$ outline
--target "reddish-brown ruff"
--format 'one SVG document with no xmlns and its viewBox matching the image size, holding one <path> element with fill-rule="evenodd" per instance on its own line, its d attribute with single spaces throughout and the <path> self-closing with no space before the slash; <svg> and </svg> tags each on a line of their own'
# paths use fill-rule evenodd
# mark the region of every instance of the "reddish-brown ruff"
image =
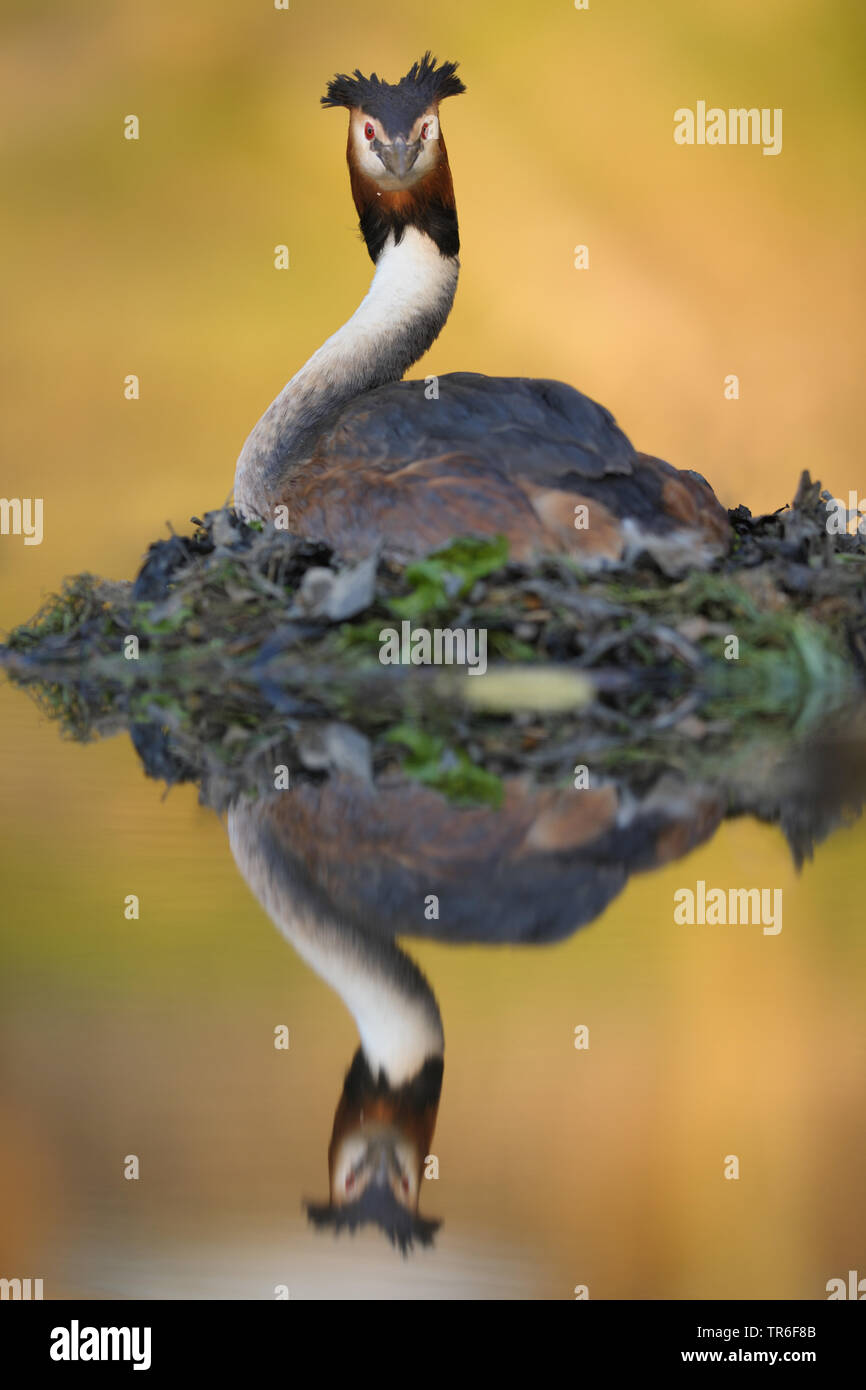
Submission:
<svg viewBox="0 0 866 1390">
<path fill-rule="evenodd" d="M 387 217 L 403 223 L 417 222 L 423 225 L 425 210 L 436 203 L 450 210 L 455 210 L 455 195 L 445 141 L 440 129 L 438 140 L 439 160 L 435 168 L 416 183 L 404 189 L 390 190 L 379 189 L 373 180 L 359 168 L 354 154 L 351 125 L 350 126 L 347 147 L 347 162 L 349 167 L 351 192 L 360 218 L 373 206 L 379 207 Z"/>
<path fill-rule="evenodd" d="M 414 1209 L 418 1208 L 424 1162 L 430 1151 L 438 1113 L 438 1092 L 419 1101 L 414 1097 L 411 1087 L 384 1088 L 371 1077 L 368 1085 L 359 1088 L 360 1093 L 348 1095 L 345 1089 L 337 1105 L 328 1152 L 329 1183 L 333 1200 L 346 1201 L 346 1193 L 335 1190 L 335 1162 L 341 1145 L 347 1137 L 364 1133 L 364 1127 L 380 1126 L 389 1128 L 412 1148 L 415 1156 L 416 1178 Z"/>
</svg>

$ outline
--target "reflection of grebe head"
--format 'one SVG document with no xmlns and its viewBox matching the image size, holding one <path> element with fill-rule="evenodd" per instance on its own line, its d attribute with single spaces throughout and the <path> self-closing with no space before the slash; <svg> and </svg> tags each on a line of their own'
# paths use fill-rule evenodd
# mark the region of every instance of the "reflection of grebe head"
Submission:
<svg viewBox="0 0 866 1390">
<path fill-rule="evenodd" d="M 348 1072 L 336 1111 L 329 1151 L 330 1200 L 327 1204 L 307 1206 L 308 1216 L 315 1226 L 354 1230 L 365 1224 L 375 1224 L 405 1253 L 416 1242 L 429 1246 L 441 1222 L 418 1215 L 421 1176 L 434 1131 L 443 1074 L 442 1057 L 428 1058 L 417 1075 L 404 1085 L 393 1088 L 382 1070 L 375 1079 L 362 1051 L 358 1051 Z"/>
<path fill-rule="evenodd" d="M 426 1155 L 420 1154 L 416 1144 L 397 1127 L 367 1121 L 365 1115 L 358 1127 L 344 1134 L 332 1156 L 330 1164 L 331 1198 L 334 1205 L 344 1205 L 360 1198 L 368 1186 L 390 1189 L 397 1203 L 413 1209 L 417 1205 L 421 1163 Z"/>
</svg>

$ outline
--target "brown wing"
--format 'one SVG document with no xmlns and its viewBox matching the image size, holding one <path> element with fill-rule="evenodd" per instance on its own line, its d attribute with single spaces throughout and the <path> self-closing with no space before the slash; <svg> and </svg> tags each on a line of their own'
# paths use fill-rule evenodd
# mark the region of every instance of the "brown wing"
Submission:
<svg viewBox="0 0 866 1390">
<path fill-rule="evenodd" d="M 712 834 L 725 812 L 726 799 L 712 789 L 662 781 L 621 818 L 622 793 L 613 783 L 578 791 L 535 788 L 516 777 L 505 780 L 503 807 L 456 807 L 435 791 L 395 777 L 369 786 L 336 774 L 318 786 L 302 784 L 272 800 L 240 805 L 232 814 L 244 818 L 262 849 L 260 867 L 296 907 L 383 935 L 431 936 L 450 941 L 546 941 L 560 939 L 599 915 L 634 873 L 671 861 Z M 440 919 L 427 922 L 422 908 L 426 894 L 440 897 Z"/>
<path fill-rule="evenodd" d="M 560 382 L 458 373 L 438 378 L 436 397 L 423 382 L 402 382 L 369 392 L 344 407 L 321 435 L 308 462 L 283 483 L 271 501 L 289 504 L 291 528 L 326 542 L 348 557 L 367 553 L 376 545 L 403 555 L 421 554 L 459 534 L 507 535 L 514 558 L 525 559 L 538 552 L 569 552 L 588 564 L 619 560 L 644 546 L 698 565 L 725 551 L 729 537 L 728 517 L 703 479 L 636 452 L 607 410 Z"/>
</svg>

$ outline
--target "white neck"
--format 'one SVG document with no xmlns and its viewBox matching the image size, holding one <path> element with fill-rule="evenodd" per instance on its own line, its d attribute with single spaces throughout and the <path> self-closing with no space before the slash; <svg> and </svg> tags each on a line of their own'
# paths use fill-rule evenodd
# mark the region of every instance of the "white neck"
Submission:
<svg viewBox="0 0 866 1390">
<path fill-rule="evenodd" d="M 406 1083 L 418 1074 L 427 1059 L 444 1055 L 444 1039 L 441 1018 L 431 990 L 413 962 L 392 942 L 345 937 L 334 927 L 309 934 L 309 925 L 296 918 L 279 920 L 277 924 L 306 963 L 337 993 L 355 1020 L 363 1052 L 374 1077 L 383 1071 L 392 1089 Z"/>
<path fill-rule="evenodd" d="M 229 842 L 238 868 L 256 897 L 300 956 L 338 994 L 355 1019 L 365 1056 L 375 1077 L 382 1070 L 393 1088 L 405 1083 L 418 1073 L 427 1058 L 443 1056 L 444 1040 L 440 1013 L 434 996 L 419 968 L 390 939 L 363 933 L 330 915 L 326 918 L 314 912 L 299 893 L 294 894 L 283 868 L 289 867 L 287 857 L 279 853 L 279 838 L 269 834 L 267 804 L 236 804 L 228 813 Z"/>
<path fill-rule="evenodd" d="M 457 258 L 442 256 L 432 239 L 412 226 L 406 228 L 398 244 L 391 233 L 380 255 L 369 291 L 351 318 L 321 346 L 281 391 L 247 438 L 238 461 L 235 479 L 235 505 L 241 513 L 267 518 L 273 499 L 278 497 L 281 482 L 303 458 L 322 423 L 330 413 L 367 390 L 399 380 L 408 368 L 426 351 L 441 331 L 453 303 L 459 270 Z"/>
</svg>

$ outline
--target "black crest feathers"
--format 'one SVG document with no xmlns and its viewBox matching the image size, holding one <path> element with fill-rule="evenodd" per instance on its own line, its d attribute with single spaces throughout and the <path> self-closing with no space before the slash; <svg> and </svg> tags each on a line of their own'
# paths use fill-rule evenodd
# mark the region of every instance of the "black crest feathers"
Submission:
<svg viewBox="0 0 866 1390">
<path fill-rule="evenodd" d="M 414 122 L 434 103 L 465 91 L 464 83 L 456 74 L 457 62 L 445 62 L 438 65 L 428 50 L 420 61 L 414 63 L 407 74 L 397 84 L 390 84 L 379 79 L 376 72 L 365 78 L 357 68 L 351 76 L 339 74 L 329 82 L 326 93 L 321 99 L 322 106 L 329 107 L 359 108 L 381 122 L 390 136 L 408 135 Z"/>
</svg>

